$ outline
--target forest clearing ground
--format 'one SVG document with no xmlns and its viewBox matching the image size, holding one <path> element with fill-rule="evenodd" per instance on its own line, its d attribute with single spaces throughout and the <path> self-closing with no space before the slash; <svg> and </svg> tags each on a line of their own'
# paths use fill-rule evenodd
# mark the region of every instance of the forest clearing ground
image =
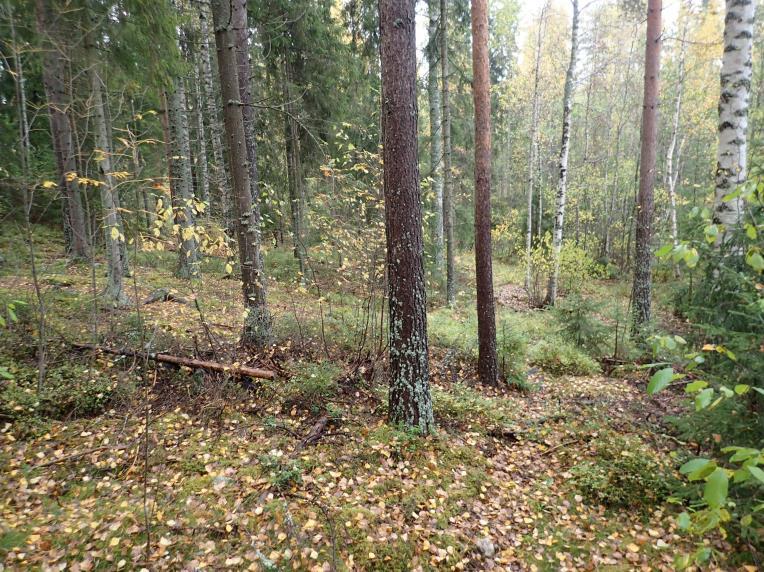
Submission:
<svg viewBox="0 0 764 572">
<path fill-rule="evenodd" d="M 452 569 L 483 570 L 673 569 L 673 554 L 687 542 L 676 531 L 672 506 L 661 502 L 642 510 L 609 508 L 581 494 L 578 468 L 596 460 L 598 444 L 624 438 L 643 449 L 624 452 L 648 455 L 672 473 L 674 441 L 663 437 L 662 416 L 676 406 L 670 395 L 658 401 L 645 396 L 642 376 L 622 377 L 554 375 L 533 367 L 528 392 L 476 387 L 468 360 L 455 359 L 435 340 L 431 358 L 437 434 L 424 438 L 385 425 L 386 401 L 381 364 L 367 358 L 337 370 L 326 380 L 321 367 L 304 369 L 303 361 L 321 362 L 321 343 L 305 341 L 318 332 L 316 295 L 273 281 L 270 292 L 277 324 L 301 321 L 302 344 L 293 331 L 264 356 L 247 356 L 234 345 L 241 311 L 238 280 L 220 280 L 221 273 L 210 272 L 193 290 L 140 260 L 136 264 L 137 298 L 141 300 L 159 286 L 170 287 L 189 300 L 196 294 L 214 336 L 219 339 L 219 356 L 302 376 L 303 386 L 284 380 L 256 382 L 249 390 L 216 376 L 157 368 L 130 359 L 74 354 L 65 341 L 84 341 L 90 336 L 89 267 L 64 265 L 51 256 L 43 266 L 45 297 L 57 300 L 50 339 L 50 367 L 77 360 L 133 392 L 96 417 L 49 420 L 39 434 L 19 437 L 9 422 L 0 429 L 0 558 L 7 570 L 32 568 L 84 570 L 107 569 L 234 569 L 361 570 Z M 162 302 L 139 307 L 149 336 L 158 349 L 189 355 L 207 342 L 195 305 Z M 107 312 L 97 322 L 107 344 L 140 346 L 141 335 L 134 308 Z M 31 299 L 31 282 L 26 276 L 0 275 L 2 299 Z M 330 416 L 329 426 L 315 447 L 301 444 L 314 422 L 324 412 Z M 337 305 L 323 316 L 330 335 L 342 326 L 332 311 L 353 321 L 353 310 Z M 331 345 L 332 360 L 353 362 L 352 352 Z M 151 554 L 146 561 L 146 518 L 150 525 Z M 11 356 L 25 352 L 17 348 L 0 348 Z"/>
</svg>

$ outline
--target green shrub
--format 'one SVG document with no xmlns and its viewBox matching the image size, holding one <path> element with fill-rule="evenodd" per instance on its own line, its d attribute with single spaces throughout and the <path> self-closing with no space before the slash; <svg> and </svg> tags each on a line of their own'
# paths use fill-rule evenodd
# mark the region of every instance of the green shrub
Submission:
<svg viewBox="0 0 764 572">
<path fill-rule="evenodd" d="M 284 396 L 286 404 L 307 408 L 325 408 L 329 400 L 336 396 L 339 390 L 338 380 L 342 373 L 342 368 L 335 363 L 328 361 L 323 361 L 318 363 L 298 363 L 294 365 L 295 372 L 286 384 Z"/>
<path fill-rule="evenodd" d="M 485 429 L 488 425 L 506 424 L 513 419 L 510 412 L 513 408 L 507 401 L 497 398 L 486 397 L 471 387 L 460 383 L 455 383 L 448 392 L 436 386 L 432 387 L 434 416 L 438 422 L 445 422 L 450 421 L 462 424 L 470 423 Z"/>
<path fill-rule="evenodd" d="M 272 454 L 266 454 L 259 457 L 259 461 L 262 468 L 267 474 L 272 488 L 278 491 L 286 491 L 302 483 L 302 467 L 300 462 Z"/>
<path fill-rule="evenodd" d="M 570 471 L 573 475 L 573 484 L 583 497 L 590 501 L 599 503 L 610 508 L 623 508 L 645 510 L 662 502 L 667 498 L 678 482 L 667 465 L 636 436 L 623 436 L 607 431 L 589 444 L 595 459 L 578 463 Z"/>
<path fill-rule="evenodd" d="M 590 299 L 575 293 L 558 304 L 556 309 L 560 320 L 563 326 L 562 331 L 568 338 L 573 340 L 576 346 L 585 350 L 591 355 L 600 356 L 604 351 L 609 334 L 607 326 L 596 317 L 599 306 Z"/>
<path fill-rule="evenodd" d="M 529 358 L 530 363 L 541 368 L 546 372 L 556 375 L 592 375 L 600 371 L 599 365 L 596 361 L 576 347 L 558 338 L 554 337 L 539 342 L 532 347 Z"/>
<path fill-rule="evenodd" d="M 524 333 L 507 326 L 506 322 L 501 322 L 497 337 L 497 355 L 502 374 L 509 384 L 523 389 L 527 389 L 526 372 L 526 361 L 528 341 Z"/>
</svg>

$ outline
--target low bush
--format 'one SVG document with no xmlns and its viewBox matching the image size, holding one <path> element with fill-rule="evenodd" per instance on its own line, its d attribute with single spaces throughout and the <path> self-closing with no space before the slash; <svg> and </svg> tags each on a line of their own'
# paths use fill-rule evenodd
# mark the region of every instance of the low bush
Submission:
<svg viewBox="0 0 764 572">
<path fill-rule="evenodd" d="M 575 346 L 557 337 L 553 337 L 536 343 L 530 350 L 529 361 L 532 365 L 537 366 L 550 374 L 559 375 L 592 375 L 600 371 L 600 366 L 595 360 Z"/>
<path fill-rule="evenodd" d="M 666 500 L 678 482 L 667 465 L 636 436 L 624 436 L 611 432 L 601 434 L 589 444 L 594 459 L 579 463 L 571 469 L 574 486 L 585 499 L 601 504 L 609 508 L 618 508 L 646 510 Z"/>
<path fill-rule="evenodd" d="M 327 361 L 316 363 L 298 363 L 293 366 L 295 372 L 286 384 L 284 395 L 286 406 L 295 406 L 307 409 L 325 409 L 329 400 L 336 396 L 339 390 L 338 380 L 342 373 L 342 369 L 335 363 Z"/>
</svg>

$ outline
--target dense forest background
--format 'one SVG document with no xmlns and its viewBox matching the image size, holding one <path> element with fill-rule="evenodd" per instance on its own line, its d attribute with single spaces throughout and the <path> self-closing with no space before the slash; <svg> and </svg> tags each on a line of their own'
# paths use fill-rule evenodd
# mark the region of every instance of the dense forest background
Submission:
<svg viewBox="0 0 764 572">
<path fill-rule="evenodd" d="M 0 554 L 6 568 L 77 569 L 457 569 L 760 569 L 764 531 L 764 241 L 764 73 L 762 15 L 753 2 L 729 0 L 488 0 L 273 0 L 0 0 L 0 462 L 3 466 Z"/>
</svg>

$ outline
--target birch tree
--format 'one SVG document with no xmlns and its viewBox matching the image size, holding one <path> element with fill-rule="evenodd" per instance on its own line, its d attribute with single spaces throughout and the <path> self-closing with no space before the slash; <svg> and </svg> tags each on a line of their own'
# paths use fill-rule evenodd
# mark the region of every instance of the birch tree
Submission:
<svg viewBox="0 0 764 572">
<path fill-rule="evenodd" d="M 389 419 L 391 423 L 418 428 L 424 435 L 434 428 L 434 420 L 429 381 L 426 299 L 423 260 L 422 214 L 421 210 L 417 145 L 417 109 L 415 21 L 415 0 L 379 0 L 380 20 L 384 185 L 389 314 L 389 354 L 390 364 Z"/>
<path fill-rule="evenodd" d="M 552 245 L 553 267 L 550 277 L 547 291 L 546 304 L 552 306 L 556 303 L 560 265 L 560 253 L 562 247 L 567 190 L 568 160 L 569 156 L 571 121 L 576 62 L 578 47 L 579 21 L 579 11 L 578 0 L 572 0 L 573 15 L 572 17 L 570 58 L 565 80 L 563 100 L 562 130 L 559 160 L 559 177 L 555 202 L 555 214 Z"/>
<path fill-rule="evenodd" d="M 720 88 L 716 182 L 713 221 L 723 227 L 716 244 L 722 244 L 729 240 L 732 231 L 739 227 L 743 214 L 744 202 L 738 187 L 745 182 L 747 174 L 747 133 L 752 71 L 752 52 L 755 5 L 754 0 L 726 0 L 726 14 L 724 30 L 724 46 L 720 79 Z"/>
<path fill-rule="evenodd" d="M 533 89 L 531 116 L 530 150 L 528 168 L 527 210 L 526 233 L 526 257 L 525 288 L 530 294 L 531 280 L 531 257 L 533 222 L 533 205 L 534 185 L 536 177 L 536 167 L 539 150 L 538 131 L 540 96 L 539 91 L 541 56 L 544 28 L 549 2 L 545 1 L 539 17 L 535 55 Z"/>
</svg>

